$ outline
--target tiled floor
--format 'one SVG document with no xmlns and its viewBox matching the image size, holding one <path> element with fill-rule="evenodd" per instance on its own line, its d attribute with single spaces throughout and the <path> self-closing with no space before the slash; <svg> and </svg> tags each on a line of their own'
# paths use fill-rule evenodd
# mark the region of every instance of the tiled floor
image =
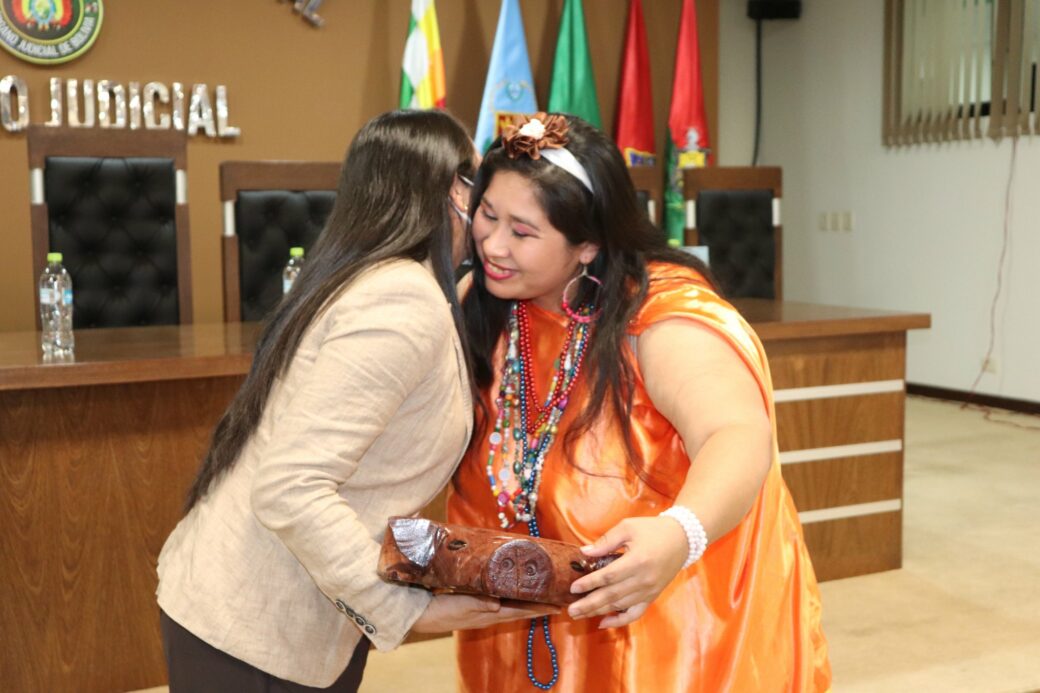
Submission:
<svg viewBox="0 0 1040 693">
<path fill-rule="evenodd" d="M 990 422 L 981 413 L 937 400 L 909 398 L 907 415 L 903 570 L 823 583 L 824 617 L 835 677 L 835 691 L 842 693 L 914 692 L 919 693 L 1017 693 L 1040 690 L 1040 418 L 996 412 Z M 361 690 L 365 693 L 400 692 L 445 693 L 454 692 L 454 652 L 451 638 L 405 646 L 390 654 L 372 653 Z"/>
</svg>

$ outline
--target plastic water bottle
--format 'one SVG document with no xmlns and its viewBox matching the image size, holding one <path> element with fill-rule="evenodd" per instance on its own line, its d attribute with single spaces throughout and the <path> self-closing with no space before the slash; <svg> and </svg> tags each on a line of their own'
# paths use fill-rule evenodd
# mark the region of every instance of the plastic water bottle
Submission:
<svg viewBox="0 0 1040 693">
<path fill-rule="evenodd" d="M 41 343 L 44 356 L 64 357 L 73 355 L 74 346 L 73 325 L 73 289 L 71 277 L 62 264 L 62 253 L 48 253 L 47 257 L 48 265 L 40 276 L 39 285 L 42 336 Z"/>
<path fill-rule="evenodd" d="M 295 280 L 302 269 L 304 258 L 304 249 L 301 247 L 292 247 L 290 250 L 290 258 L 283 271 L 282 278 L 283 295 L 288 294 Z"/>
</svg>

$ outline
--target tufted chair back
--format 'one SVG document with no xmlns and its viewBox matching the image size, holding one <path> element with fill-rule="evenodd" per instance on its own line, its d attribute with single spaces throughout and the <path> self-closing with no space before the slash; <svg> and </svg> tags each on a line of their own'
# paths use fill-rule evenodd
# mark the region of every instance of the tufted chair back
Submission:
<svg viewBox="0 0 1040 693">
<path fill-rule="evenodd" d="M 61 252 L 74 285 L 74 329 L 188 323 L 192 320 L 189 231 L 186 195 L 186 141 L 183 131 L 84 130 L 31 126 L 28 135 L 32 204 L 33 261 L 36 275 L 43 269 L 47 252 Z"/>
<path fill-rule="evenodd" d="M 255 161 L 228 161 L 220 165 L 221 197 L 224 208 L 223 262 L 225 321 L 232 322 L 262 320 L 280 300 L 282 295 L 281 273 L 289 257 L 289 248 L 299 246 L 308 251 L 320 234 L 334 203 L 341 163 L 335 162 Z"/>
<path fill-rule="evenodd" d="M 777 167 L 708 167 L 685 170 L 683 182 L 683 193 L 686 203 L 686 245 L 708 245 L 712 271 L 726 295 L 733 298 L 750 297 L 782 300 L 782 230 L 780 216 L 780 202 L 782 195 L 782 170 Z"/>
<path fill-rule="evenodd" d="M 663 210 L 663 185 L 662 172 L 655 166 L 631 166 L 628 170 L 640 203 L 646 208 L 648 216 L 653 224 L 660 227 Z"/>
</svg>

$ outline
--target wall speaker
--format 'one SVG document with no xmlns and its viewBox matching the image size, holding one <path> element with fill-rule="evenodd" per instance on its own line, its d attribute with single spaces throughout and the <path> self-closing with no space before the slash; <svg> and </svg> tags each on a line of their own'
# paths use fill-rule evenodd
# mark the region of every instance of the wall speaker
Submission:
<svg viewBox="0 0 1040 693">
<path fill-rule="evenodd" d="M 801 12 L 801 0 L 748 0 L 747 16 L 752 19 L 758 20 L 781 19 L 799 19 Z"/>
</svg>

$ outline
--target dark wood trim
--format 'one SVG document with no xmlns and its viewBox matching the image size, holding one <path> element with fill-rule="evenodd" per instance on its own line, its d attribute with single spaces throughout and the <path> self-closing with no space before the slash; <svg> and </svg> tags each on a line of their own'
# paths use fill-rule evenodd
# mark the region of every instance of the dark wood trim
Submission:
<svg viewBox="0 0 1040 693">
<path fill-rule="evenodd" d="M 196 379 L 223 376 L 243 376 L 249 371 L 260 323 L 219 323 L 213 324 L 103 328 L 76 330 L 76 361 L 69 363 L 46 363 L 40 353 L 38 332 L 0 332 L 0 391 L 82 386 L 86 385 Z"/>
<path fill-rule="evenodd" d="M 907 395 L 917 395 L 937 399 L 962 402 L 1003 409 L 1033 415 L 1040 415 L 1040 402 L 1036 401 L 1017 399 L 927 385 L 907 382 L 906 387 Z"/>
<path fill-rule="evenodd" d="M 886 333 L 929 328 L 931 324 L 930 315 L 925 313 L 901 313 L 835 306 L 827 306 L 788 301 L 752 298 L 737 298 L 730 301 L 753 327 L 762 341 L 862 334 Z"/>
<path fill-rule="evenodd" d="M 221 201 L 235 201 L 239 190 L 337 190 L 341 166 L 340 162 L 294 161 L 225 161 L 220 164 L 220 187 Z"/>
<path fill-rule="evenodd" d="M 237 235 L 228 236 L 224 235 L 221 239 L 223 278 L 223 290 L 224 314 L 226 322 L 241 322 L 240 274 L 239 244 Z"/>
<path fill-rule="evenodd" d="M 745 190 L 768 189 L 773 191 L 773 197 L 783 198 L 782 179 L 782 169 L 778 167 L 757 166 L 753 167 L 723 167 L 715 166 L 685 169 L 683 177 L 683 191 L 684 199 L 694 199 L 702 190 Z"/>
<path fill-rule="evenodd" d="M 634 188 L 638 191 L 645 191 L 654 202 L 655 210 L 654 217 L 651 221 L 657 226 L 661 226 L 664 210 L 663 187 L 663 172 L 656 166 L 633 166 L 628 169 Z"/>
<path fill-rule="evenodd" d="M 118 158 L 137 157 L 173 158 L 176 169 L 185 170 L 187 166 L 187 141 L 185 132 L 174 130 L 139 130 L 88 128 L 51 127 L 32 125 L 27 129 L 27 143 L 30 168 L 43 168 L 47 156 L 101 156 Z"/>
</svg>

